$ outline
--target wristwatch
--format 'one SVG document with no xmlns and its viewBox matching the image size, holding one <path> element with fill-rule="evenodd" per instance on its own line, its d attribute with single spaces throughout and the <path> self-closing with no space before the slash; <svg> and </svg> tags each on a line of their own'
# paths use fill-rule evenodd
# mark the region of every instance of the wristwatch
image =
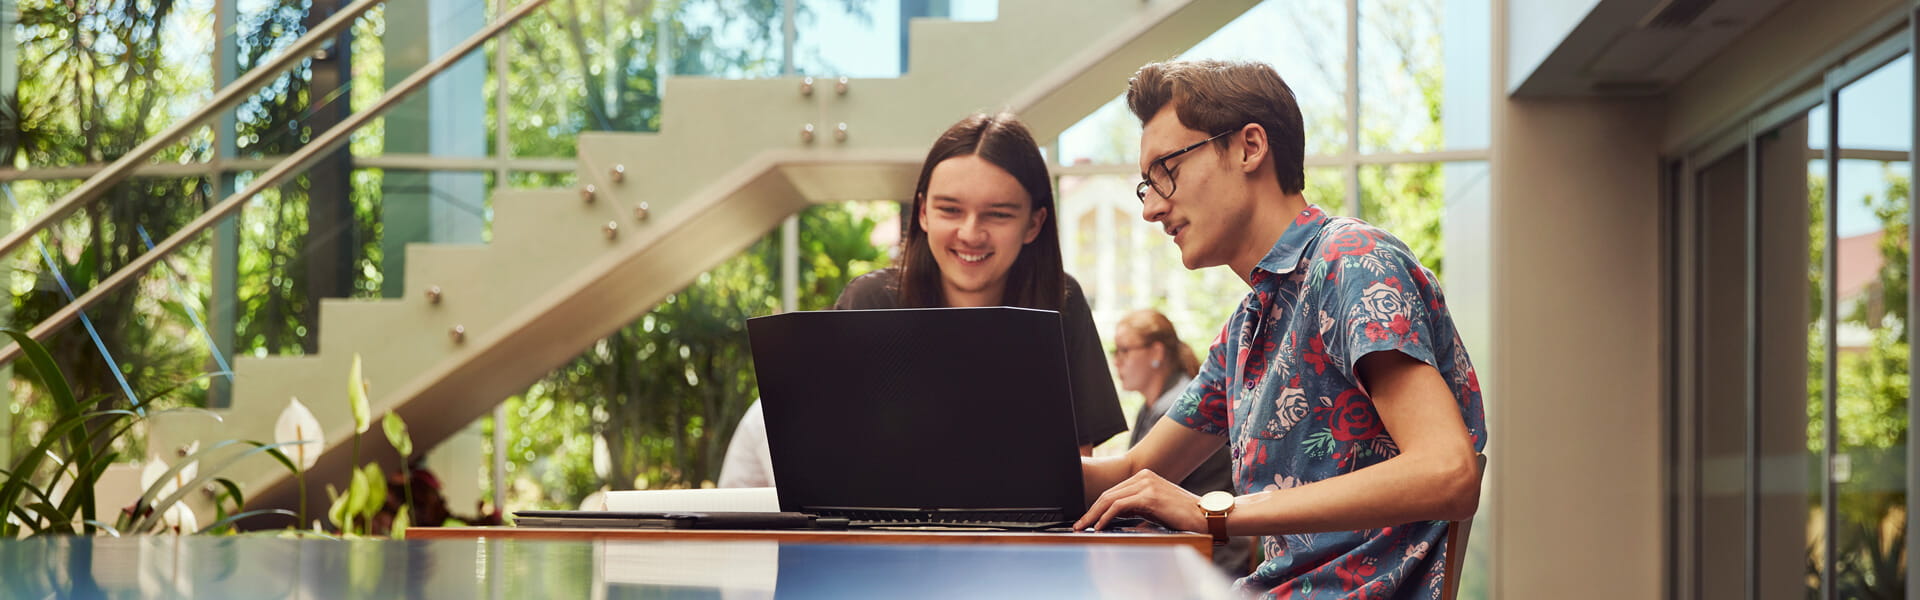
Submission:
<svg viewBox="0 0 1920 600">
<path fill-rule="evenodd" d="M 1199 507 L 1205 516 L 1215 546 L 1224 545 L 1229 541 L 1226 531 L 1226 522 L 1227 516 L 1235 506 L 1235 497 L 1231 492 L 1223 491 L 1214 491 L 1201 496 L 1198 501 Z"/>
</svg>

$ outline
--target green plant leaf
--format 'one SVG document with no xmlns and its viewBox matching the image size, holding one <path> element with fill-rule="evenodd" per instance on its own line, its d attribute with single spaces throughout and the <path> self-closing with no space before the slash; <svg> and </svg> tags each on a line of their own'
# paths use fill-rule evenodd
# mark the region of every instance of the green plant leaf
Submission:
<svg viewBox="0 0 1920 600">
<path fill-rule="evenodd" d="M 15 507 L 23 494 L 32 484 L 30 480 L 33 473 L 37 472 L 43 459 L 53 455 L 51 448 L 62 440 L 67 438 L 68 433 L 84 426 L 86 415 L 74 415 L 55 422 L 34 447 L 22 455 L 11 471 L 21 475 L 0 481 L 0 507 Z M 0 519 L 0 539 L 18 535 L 19 528 Z M 36 489 L 41 495 L 45 497 L 43 490 Z"/>
<path fill-rule="evenodd" d="M 24 507 L 20 506 L 12 506 L 9 510 L 22 523 L 17 526 L 11 526 L 12 532 L 8 533 L 9 539 L 13 537 L 18 537 L 19 528 L 23 527 L 36 532 L 39 530 L 38 524 L 38 518 Z M 6 523 L 6 519 L 0 519 L 0 523 Z"/>
<path fill-rule="evenodd" d="M 403 462 L 411 458 L 413 451 L 411 439 L 404 422 L 395 412 L 389 412 L 383 417 L 382 425 L 386 438 L 401 456 Z"/>
<path fill-rule="evenodd" d="M 111 537 L 117 538 L 122 536 L 112 525 L 96 520 L 92 520 L 85 523 L 89 526 L 103 530 Z"/>
<path fill-rule="evenodd" d="M 50 353 L 38 342 L 25 332 L 11 329 L 0 329 L 0 333 L 4 333 L 14 339 L 21 347 L 22 355 L 28 359 L 27 364 L 32 374 L 47 390 L 57 406 L 70 415 L 79 413 L 79 407 L 63 373 L 59 370 Z"/>
<path fill-rule="evenodd" d="M 36 529 L 36 535 L 50 533 L 56 533 L 73 534 L 72 520 L 59 518 L 62 514 L 57 507 L 45 502 L 28 504 L 27 508 L 37 513 L 46 520 L 46 527 Z"/>
<path fill-rule="evenodd" d="M 384 506 L 388 495 L 385 476 L 376 463 L 370 463 L 363 466 L 361 472 L 367 485 L 366 495 L 362 498 L 363 502 L 360 508 L 360 514 L 366 518 L 369 528 L 373 519 Z"/>
<path fill-rule="evenodd" d="M 349 375 L 349 399 L 356 432 L 363 434 L 370 428 L 370 412 L 367 395 L 367 384 L 363 377 L 362 360 L 359 354 L 355 353 L 352 358 Z"/>
<path fill-rule="evenodd" d="M 223 487 L 225 491 L 223 496 L 216 498 L 215 507 L 219 508 L 223 506 L 220 501 L 227 498 L 231 498 L 236 511 L 244 507 L 245 499 L 244 495 L 237 484 L 229 479 L 222 477 L 214 478 L 214 482 Z M 224 509 L 220 512 L 224 513 Z"/>
<path fill-rule="evenodd" d="M 244 443 L 252 444 L 266 450 L 268 454 L 274 458 L 285 468 L 291 473 L 298 475 L 300 471 L 289 455 L 282 451 L 279 447 L 297 445 L 307 442 L 297 441 L 280 444 L 269 444 L 262 442 L 252 440 L 248 440 Z"/>
<path fill-rule="evenodd" d="M 397 540 L 404 540 L 406 535 L 406 530 L 411 526 L 410 515 L 410 507 L 402 505 L 398 511 L 390 529 L 390 538 Z"/>
<path fill-rule="evenodd" d="M 347 495 L 339 493 L 332 484 L 327 484 L 327 491 L 330 499 L 330 503 L 327 513 L 328 519 L 344 532 L 348 524 L 349 507 L 352 499 Z"/>
<path fill-rule="evenodd" d="M 13 338 L 19 346 L 31 373 L 47 391 L 55 403 L 62 422 L 82 414 L 80 403 L 76 401 L 67 380 L 45 347 L 23 331 L 5 329 L 0 331 Z M 67 432 L 71 462 L 91 464 L 92 452 L 85 418 L 81 418 Z M 91 520 L 95 518 L 92 485 L 75 485 L 73 491 L 83 496 L 80 500 L 83 519 Z M 13 499 L 0 497 L 0 503 L 10 503 Z"/>
<path fill-rule="evenodd" d="M 367 502 L 366 498 L 370 494 L 369 486 L 363 471 L 357 469 L 352 472 L 347 496 L 348 512 L 350 516 L 357 516 L 365 514 L 364 508 Z"/>
</svg>

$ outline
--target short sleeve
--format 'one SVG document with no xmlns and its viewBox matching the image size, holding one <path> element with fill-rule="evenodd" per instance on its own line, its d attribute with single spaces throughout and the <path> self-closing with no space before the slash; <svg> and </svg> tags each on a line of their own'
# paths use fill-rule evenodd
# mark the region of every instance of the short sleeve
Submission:
<svg viewBox="0 0 1920 600">
<path fill-rule="evenodd" d="M 1225 436 L 1228 425 L 1228 400 L 1227 391 L 1229 368 L 1226 357 L 1232 353 L 1228 346 L 1228 333 L 1234 326 L 1235 319 L 1230 319 L 1211 346 L 1206 358 L 1182 395 L 1167 412 L 1167 417 L 1187 428 L 1214 435 Z"/>
<path fill-rule="evenodd" d="M 1319 278 L 1314 285 L 1326 285 L 1327 295 L 1314 301 L 1320 321 L 1335 330 L 1326 332 L 1328 355 L 1354 386 L 1362 388 L 1355 370 L 1360 359 L 1375 352 L 1396 351 L 1437 368 L 1431 307 L 1437 306 L 1437 293 L 1427 272 L 1404 245 L 1381 230 L 1367 225 L 1352 225 L 1331 233 L 1321 249 L 1324 271 L 1317 269 L 1311 276 Z"/>
<path fill-rule="evenodd" d="M 1076 425 L 1080 445 L 1097 445 L 1128 429 L 1119 401 L 1103 347 L 1084 294 L 1076 281 L 1067 276 L 1065 302 L 1060 312 L 1068 359 Z"/>
</svg>

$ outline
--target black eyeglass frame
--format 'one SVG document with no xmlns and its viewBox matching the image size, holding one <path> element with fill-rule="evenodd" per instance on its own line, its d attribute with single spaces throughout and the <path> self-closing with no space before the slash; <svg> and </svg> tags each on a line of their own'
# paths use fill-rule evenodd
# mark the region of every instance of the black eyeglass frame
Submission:
<svg viewBox="0 0 1920 600">
<path fill-rule="evenodd" d="M 1188 153 L 1220 138 L 1241 130 L 1237 128 L 1219 133 L 1195 143 L 1160 156 L 1150 163 L 1144 177 L 1136 186 L 1136 197 L 1144 203 L 1147 189 L 1151 188 L 1163 199 L 1170 199 L 1177 190 L 1176 171 L 1177 167 L 1167 167 L 1167 161 Z M 1152 174 L 1156 168 L 1166 174 L 1166 182 L 1169 189 L 1162 191 L 1153 182 Z"/>
</svg>

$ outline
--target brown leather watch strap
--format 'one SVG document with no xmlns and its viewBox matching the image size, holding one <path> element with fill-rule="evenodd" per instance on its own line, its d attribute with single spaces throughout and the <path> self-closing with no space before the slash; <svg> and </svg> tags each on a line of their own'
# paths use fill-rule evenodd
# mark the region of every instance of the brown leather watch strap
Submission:
<svg viewBox="0 0 1920 600">
<path fill-rule="evenodd" d="M 1228 544 L 1228 537 L 1226 531 L 1226 524 L 1227 514 L 1224 512 L 1209 512 L 1207 515 L 1208 527 L 1209 531 L 1213 538 L 1213 544 L 1217 546 Z"/>
</svg>

